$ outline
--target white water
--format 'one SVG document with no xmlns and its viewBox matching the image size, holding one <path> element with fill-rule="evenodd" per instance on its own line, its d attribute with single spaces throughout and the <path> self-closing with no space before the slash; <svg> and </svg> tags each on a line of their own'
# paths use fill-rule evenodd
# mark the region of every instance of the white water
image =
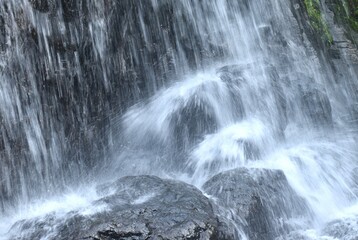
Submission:
<svg viewBox="0 0 358 240">
<path fill-rule="evenodd" d="M 329 128 L 316 130 L 309 126 L 300 127 L 288 126 L 285 132 L 285 141 L 276 137 L 271 119 L 266 118 L 266 113 L 260 114 L 259 108 L 255 110 L 256 114 L 249 114 L 242 119 L 235 119 L 231 112 L 232 107 L 227 86 L 213 73 L 203 73 L 176 84 L 168 89 L 158 93 L 146 106 L 136 106 L 124 116 L 123 123 L 126 131 L 123 136 L 136 143 L 134 147 L 139 149 L 147 144 L 147 140 L 152 143 L 158 141 L 162 147 L 170 149 L 171 134 L 170 115 L 192 99 L 201 99 L 195 102 L 199 105 L 204 104 L 215 109 L 212 113 L 218 123 L 218 129 L 202 138 L 199 142 L 187 149 L 189 156 L 182 169 L 178 168 L 167 173 L 166 177 L 178 178 L 199 187 L 212 176 L 222 171 L 239 167 L 275 169 L 282 169 L 290 184 L 299 195 L 306 199 L 314 215 L 314 226 L 310 229 L 303 229 L 303 234 L 312 239 L 331 239 L 324 237 L 319 237 L 319 232 L 325 223 L 337 219 L 343 219 L 358 215 L 358 198 L 352 191 L 353 181 L 352 171 L 357 165 L 356 133 L 337 126 L 333 129 Z M 88 209 L 90 202 L 97 198 L 95 191 L 83 191 L 86 193 L 76 192 L 64 196 L 48 200 L 41 204 L 35 204 L 28 209 L 14 215 L 2 223 L 2 228 L 7 229 L 9 225 L 19 219 L 24 219 L 36 217 L 55 211 L 59 217 L 64 213 L 77 209 L 82 209 L 83 215 L 96 209 Z M 143 169 L 148 173 L 163 176 L 163 172 L 152 166 L 153 163 L 142 157 L 138 162 L 141 166 L 133 174 L 140 174 Z M 243 140 L 254 144 L 260 152 L 260 159 L 251 159 L 244 156 Z M 169 162 L 160 162 L 160 166 L 165 166 Z M 145 199 L 132 200 L 137 202 L 145 201 Z M 136 153 L 132 152 L 132 157 L 136 159 Z M 221 101 L 227 104 L 217 104 Z M 258 91 L 255 87 L 252 91 Z"/>
<path fill-rule="evenodd" d="M 288 8 L 288 4 L 281 1 L 269 1 L 270 9 L 275 13 L 264 14 L 263 1 L 252 3 L 252 8 L 258 11 L 250 14 L 237 11 L 233 16 L 229 16 L 227 2 L 222 0 L 217 0 L 212 5 L 208 4 L 215 14 L 209 18 L 202 8 L 189 1 L 184 1 L 183 5 L 197 23 L 197 28 L 202 30 L 204 25 L 212 26 L 211 42 L 219 42 L 224 38 L 224 44 L 230 46 L 231 50 L 230 54 L 231 64 L 239 63 L 242 73 L 237 73 L 241 76 L 230 82 L 222 80 L 219 69 L 227 64 L 220 62 L 208 69 L 186 75 L 178 82 L 165 89 L 160 90 L 146 102 L 133 106 L 123 117 L 121 121 L 123 131 L 117 141 L 121 141 L 126 148 L 112 160 L 114 172 L 107 169 L 104 174 L 108 178 L 137 174 L 151 174 L 183 180 L 200 188 L 209 178 L 222 171 L 239 167 L 274 169 L 279 169 L 284 172 L 289 183 L 298 194 L 306 200 L 313 214 L 313 225 L 302 227 L 299 231 L 310 239 L 335 239 L 327 236 L 321 236 L 321 230 L 324 225 L 332 220 L 358 217 L 358 198 L 353 190 L 354 182 L 353 170 L 358 166 L 358 131 L 346 121 L 345 117 L 349 111 L 340 96 L 352 97 L 347 89 L 339 85 L 334 85 L 323 75 L 315 54 L 310 55 L 295 37 L 295 32 L 289 30 L 293 24 L 291 13 L 283 14 Z M 14 222 L 20 220 L 43 216 L 55 210 L 59 218 L 65 213 L 78 209 L 84 214 L 90 214 L 103 209 L 90 209 L 90 203 L 99 198 L 91 185 L 82 191 L 77 191 L 28 205 L 18 212 L 3 217 L 0 226 L 0 235 L 7 239 L 6 233 Z M 268 23 L 268 15 L 274 14 L 288 43 L 287 52 L 289 61 L 285 66 L 281 66 L 260 37 L 259 30 Z M 317 127 L 307 112 L 307 107 L 302 102 L 301 88 L 305 90 L 316 90 L 327 95 L 332 109 L 333 125 L 324 125 Z M 262 58 L 268 58 L 269 62 L 277 68 L 277 80 L 281 90 L 272 85 L 268 64 Z M 259 152 L 258 156 L 245 156 L 245 143 L 253 144 L 254 150 Z M 286 99 L 287 120 L 282 114 L 277 94 Z M 133 204 L 147 201 L 145 199 L 133 199 Z M 194 115 L 196 111 L 200 112 L 199 116 Z M 198 125 L 192 129 L 193 122 Z"/>
<path fill-rule="evenodd" d="M 356 134 L 346 129 L 334 128 L 326 128 L 317 130 L 308 125 L 303 127 L 290 126 L 286 129 L 284 141 L 276 139 L 269 119 L 265 119 L 256 108 L 257 114 L 249 115 L 246 119 L 240 120 L 230 119 L 228 122 L 227 109 L 231 109 L 231 105 L 222 105 L 221 110 L 213 113 L 218 120 L 220 126 L 217 132 L 205 136 L 203 140 L 191 149 L 188 165 L 194 170 L 189 179 L 183 179 L 199 187 L 212 176 L 225 170 L 241 167 L 275 169 L 283 170 L 290 184 L 298 194 L 307 200 L 315 216 L 315 226 L 318 230 L 325 223 L 338 218 L 343 218 L 357 214 L 356 207 L 358 203 L 356 194 L 352 192 L 353 180 L 352 170 L 357 166 Z M 189 96 L 195 98 L 201 94 L 206 94 L 211 101 L 205 102 L 211 105 L 212 97 L 217 90 L 212 88 L 212 92 L 207 88 L 201 92 L 190 91 L 183 95 L 181 90 L 190 86 L 198 78 L 194 77 L 191 82 L 185 82 L 181 85 L 177 84 L 153 100 L 147 108 L 135 108 L 126 115 L 125 119 L 126 129 L 131 130 L 133 135 L 139 134 L 133 130 L 145 125 L 147 130 L 158 129 L 160 125 L 164 131 L 152 132 L 143 131 L 140 140 L 158 134 L 158 138 L 170 132 L 168 124 L 156 125 L 165 122 L 176 109 L 170 101 L 159 101 L 160 98 L 175 99 L 182 97 L 187 100 Z M 253 142 L 260 151 L 261 159 L 245 159 L 243 146 L 238 140 Z M 143 119 L 141 123 L 126 120 L 140 113 L 140 117 L 136 116 L 135 119 Z M 223 94 L 219 96 L 226 96 L 229 94 Z M 152 122 L 152 118 L 158 120 Z M 264 111 L 268 108 L 263 106 Z M 167 136 L 164 141 L 168 142 Z M 157 115 L 159 111 L 162 115 Z"/>
</svg>

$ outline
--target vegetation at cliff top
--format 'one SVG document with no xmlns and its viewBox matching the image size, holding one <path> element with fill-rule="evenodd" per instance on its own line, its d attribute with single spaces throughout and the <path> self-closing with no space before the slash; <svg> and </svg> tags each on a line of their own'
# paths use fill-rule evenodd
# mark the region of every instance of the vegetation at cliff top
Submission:
<svg viewBox="0 0 358 240">
<path fill-rule="evenodd" d="M 348 0 L 346 4 L 347 4 L 348 20 L 349 23 L 353 30 L 356 30 L 354 31 L 358 32 L 358 0 Z"/>
<path fill-rule="evenodd" d="M 304 0 L 305 5 L 310 21 L 310 23 L 314 30 L 321 34 L 322 36 L 322 40 L 328 44 L 332 44 L 333 42 L 333 38 L 325 21 L 321 13 L 320 8 L 320 0 Z"/>
</svg>

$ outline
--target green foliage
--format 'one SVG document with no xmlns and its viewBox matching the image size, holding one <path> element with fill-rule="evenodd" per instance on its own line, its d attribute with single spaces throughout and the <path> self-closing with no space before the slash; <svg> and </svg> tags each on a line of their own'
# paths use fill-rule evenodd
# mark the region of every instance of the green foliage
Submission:
<svg viewBox="0 0 358 240">
<path fill-rule="evenodd" d="M 333 38 L 331 34 L 327 25 L 327 24 L 322 16 L 320 9 L 320 0 L 304 0 L 305 6 L 309 17 L 310 23 L 314 30 L 320 34 L 323 41 L 330 45 L 333 43 Z"/>
<path fill-rule="evenodd" d="M 358 20 L 355 19 L 350 17 L 349 16 L 348 21 L 349 23 L 351 28 L 355 31 L 358 32 Z"/>
<path fill-rule="evenodd" d="M 335 3 L 334 14 L 335 12 L 335 17 L 336 21 L 342 21 L 350 26 L 352 30 L 358 32 L 358 0 L 340 0 Z"/>
<path fill-rule="evenodd" d="M 354 31 L 358 32 L 358 0 L 348 0 L 347 4 L 348 6 L 348 22 L 351 27 Z"/>
</svg>

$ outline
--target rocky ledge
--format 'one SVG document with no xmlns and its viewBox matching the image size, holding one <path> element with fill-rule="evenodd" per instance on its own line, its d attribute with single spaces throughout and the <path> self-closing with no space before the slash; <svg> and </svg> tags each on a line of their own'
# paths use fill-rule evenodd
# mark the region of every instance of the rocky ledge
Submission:
<svg viewBox="0 0 358 240">
<path fill-rule="evenodd" d="M 91 239 L 95 240 L 122 239 L 216 239 L 218 222 L 209 199 L 194 187 L 181 182 L 170 180 L 165 180 L 152 176 L 132 176 L 122 178 L 111 184 L 102 185 L 98 189 L 98 193 L 106 196 L 92 203 L 91 209 L 100 209 L 96 213 L 88 214 L 78 211 L 68 213 L 61 217 L 51 214 L 41 218 L 26 220 L 16 223 L 11 230 L 13 239 L 55 239 Z"/>
<path fill-rule="evenodd" d="M 246 236 L 254 240 L 272 239 L 291 230 L 287 223 L 289 219 L 309 214 L 305 201 L 294 192 L 289 185 L 283 172 L 279 170 L 255 169 L 240 168 L 218 174 L 204 184 L 203 189 L 211 198 L 206 197 L 202 192 L 195 187 L 182 182 L 144 175 L 123 177 L 112 183 L 107 183 L 97 187 L 97 194 L 102 197 L 95 201 L 87 208 L 69 212 L 63 215 L 52 213 L 38 218 L 22 220 L 14 224 L 10 231 L 10 239 L 89 239 L 96 240 L 119 239 L 127 240 L 132 239 L 211 239 L 241 239 Z M 224 210 L 233 214 L 231 219 L 220 210 Z"/>
</svg>

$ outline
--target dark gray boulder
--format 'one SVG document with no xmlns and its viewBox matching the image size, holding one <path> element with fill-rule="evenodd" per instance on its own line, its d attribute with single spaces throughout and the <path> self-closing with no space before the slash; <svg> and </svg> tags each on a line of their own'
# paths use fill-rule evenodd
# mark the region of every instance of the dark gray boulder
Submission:
<svg viewBox="0 0 358 240">
<path fill-rule="evenodd" d="M 210 202 L 197 188 L 184 183 L 171 180 L 165 180 L 152 176 L 131 176 L 122 178 L 112 184 L 108 184 L 98 187 L 98 193 L 106 196 L 92 203 L 91 209 L 102 209 L 89 215 L 78 211 L 71 212 L 62 217 L 51 214 L 45 217 L 21 221 L 15 224 L 12 229 L 12 239 L 40 239 L 46 236 L 46 239 L 92 239 L 96 240 L 115 239 L 217 239 L 217 234 L 218 223 Z"/>
<path fill-rule="evenodd" d="M 174 146 L 179 150 L 183 150 L 190 149 L 201 140 L 206 134 L 210 134 L 216 131 L 218 123 L 215 114 L 214 107 L 203 97 L 197 94 L 185 104 L 184 104 L 176 111 L 170 116 L 170 125 L 172 130 L 173 142 Z M 205 85 L 202 90 L 205 91 Z M 208 87 L 216 87 L 214 85 Z"/>
<path fill-rule="evenodd" d="M 282 234 L 287 233 L 292 229 L 286 221 L 292 218 L 309 215 L 309 211 L 305 202 L 301 197 L 299 197 L 289 185 L 283 172 L 279 170 L 257 169 L 252 169 L 240 168 L 221 173 L 213 177 L 203 185 L 204 191 L 209 194 L 215 199 L 217 204 L 233 211 L 238 216 L 237 220 L 237 224 L 241 225 L 250 240 L 258 239 L 262 240 L 267 239 L 273 239 Z"/>
</svg>

